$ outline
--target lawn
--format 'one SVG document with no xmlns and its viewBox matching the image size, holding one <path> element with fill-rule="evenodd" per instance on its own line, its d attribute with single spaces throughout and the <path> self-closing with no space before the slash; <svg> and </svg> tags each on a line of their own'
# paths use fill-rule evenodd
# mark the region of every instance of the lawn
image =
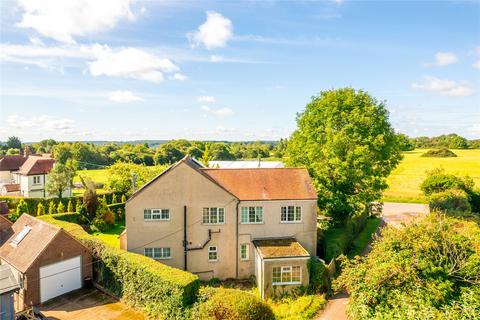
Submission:
<svg viewBox="0 0 480 320">
<path fill-rule="evenodd" d="M 108 169 L 99 169 L 95 170 L 79 170 L 76 172 L 76 176 L 74 178 L 74 183 L 79 183 L 80 181 L 79 174 L 83 177 L 87 177 L 91 178 L 94 182 L 98 183 L 102 183 L 106 184 L 107 180 Z"/>
<path fill-rule="evenodd" d="M 426 171 L 436 168 L 442 167 L 448 172 L 463 175 L 468 175 L 473 178 L 476 184 L 477 188 L 480 188 L 480 150 L 451 150 L 459 157 L 451 158 L 436 158 L 422 157 L 420 156 L 428 150 L 416 149 L 416 150 L 404 153 L 404 158 L 396 169 L 392 173 L 387 180 L 389 187 L 384 193 L 382 200 L 393 202 L 427 202 L 419 187 L 426 176 Z"/>
<path fill-rule="evenodd" d="M 125 228 L 125 222 L 123 221 L 118 221 L 120 222 L 116 222 L 114 226 L 110 229 L 106 231 L 102 232 L 96 232 L 92 233 L 92 235 L 100 239 L 106 243 L 117 248 L 121 247 L 120 246 L 119 238 L 118 237 L 120 234 Z"/>
</svg>

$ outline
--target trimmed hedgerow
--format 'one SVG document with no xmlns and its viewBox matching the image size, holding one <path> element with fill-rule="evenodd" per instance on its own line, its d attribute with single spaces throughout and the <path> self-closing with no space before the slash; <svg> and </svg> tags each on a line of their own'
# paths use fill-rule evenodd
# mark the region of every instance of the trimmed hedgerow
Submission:
<svg viewBox="0 0 480 320">
<path fill-rule="evenodd" d="M 193 318 L 195 319 L 228 320 L 271 320 L 276 319 L 270 306 L 253 294 L 236 289 L 216 288 L 209 288 L 204 291 L 203 296 L 204 302 L 200 303 Z"/>
<path fill-rule="evenodd" d="M 94 281 L 131 306 L 142 310 L 149 316 L 153 318 L 181 319 L 187 317 L 186 308 L 196 301 L 199 285 L 198 277 L 188 272 L 167 266 L 144 256 L 109 246 L 102 241 L 84 231 L 80 225 L 71 222 L 80 221 L 80 214 L 69 213 L 61 215 L 43 216 L 39 218 L 63 228 L 91 249 L 95 260 L 99 259 L 94 265 Z"/>
</svg>

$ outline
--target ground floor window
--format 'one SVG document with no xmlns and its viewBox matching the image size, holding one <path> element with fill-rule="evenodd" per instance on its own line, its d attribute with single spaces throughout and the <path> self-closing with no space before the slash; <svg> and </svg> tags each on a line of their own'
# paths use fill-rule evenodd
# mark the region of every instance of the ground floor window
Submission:
<svg viewBox="0 0 480 320">
<path fill-rule="evenodd" d="M 210 246 L 208 250 L 208 260 L 213 262 L 218 260 L 218 254 L 217 247 L 215 246 Z"/>
<path fill-rule="evenodd" d="M 241 244 L 240 249 L 240 256 L 241 260 L 249 260 L 249 244 Z"/>
<path fill-rule="evenodd" d="M 281 267 L 273 267 L 272 274 L 272 282 L 274 285 L 289 284 L 301 284 L 301 267 L 299 266 L 283 266 Z"/>
<path fill-rule="evenodd" d="M 164 248 L 144 248 L 144 255 L 151 258 L 156 259 L 167 259 L 171 258 L 171 248 L 166 247 Z"/>
</svg>

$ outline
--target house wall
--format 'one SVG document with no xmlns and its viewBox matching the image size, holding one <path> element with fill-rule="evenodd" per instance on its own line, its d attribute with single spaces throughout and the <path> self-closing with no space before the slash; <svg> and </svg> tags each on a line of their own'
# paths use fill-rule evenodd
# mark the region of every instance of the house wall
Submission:
<svg viewBox="0 0 480 320">
<path fill-rule="evenodd" d="M 238 207 L 245 206 L 263 206 L 264 224 L 239 224 L 238 248 L 236 245 L 237 199 L 220 187 L 184 163 L 180 163 L 126 203 L 126 249 L 144 255 L 144 247 L 170 247 L 172 258 L 158 261 L 177 268 L 184 269 L 183 234 L 183 209 L 187 205 L 187 237 L 190 247 L 199 246 L 208 239 L 208 229 L 220 233 L 213 233 L 211 241 L 201 250 L 188 251 L 187 269 L 205 279 L 216 277 L 223 279 L 236 277 L 236 261 L 238 253 L 238 278 L 247 278 L 255 274 L 255 255 L 252 239 L 271 237 L 295 237 L 312 256 L 316 254 L 316 200 L 300 201 L 241 201 Z M 203 207 L 225 207 L 225 225 L 202 225 Z M 302 206 L 302 221 L 298 223 L 281 223 L 281 206 L 287 205 Z M 143 210 L 149 208 L 170 209 L 171 221 L 143 221 Z M 208 262 L 208 246 L 218 246 L 218 262 Z M 245 243 L 249 244 L 249 261 L 240 260 L 240 245 Z"/>
<path fill-rule="evenodd" d="M 290 291 L 297 288 L 301 286 L 307 286 L 309 283 L 309 276 L 307 264 L 308 259 L 263 259 L 263 277 L 262 281 L 263 285 L 263 289 L 260 290 L 262 298 L 277 296 Z M 301 266 L 301 284 L 289 285 L 272 285 L 272 275 L 273 267 L 281 267 L 284 266 Z"/>
<path fill-rule="evenodd" d="M 24 287 L 24 308 L 36 305 L 40 303 L 40 267 L 72 258 L 81 255 L 82 257 L 82 279 L 91 278 L 92 274 L 91 255 L 86 248 L 63 231 L 61 231 L 46 248 L 40 256 L 30 267 L 25 274 Z"/>
<path fill-rule="evenodd" d="M 0 183 L 11 183 L 12 181 L 12 175 L 10 171 L 0 171 Z"/>
<path fill-rule="evenodd" d="M 236 198 L 208 179 L 184 163 L 180 164 L 155 181 L 132 199 L 127 202 L 126 206 L 127 250 L 144 255 L 144 247 L 171 247 L 171 259 L 158 261 L 180 269 L 184 269 L 184 250 L 182 245 L 184 220 L 184 206 L 187 206 L 187 237 L 190 247 L 196 247 L 204 243 L 208 238 L 208 229 L 214 231 L 210 242 L 201 250 L 188 251 L 187 271 L 198 273 L 201 278 L 206 279 L 213 277 L 223 279 L 235 277 L 235 260 L 236 256 L 235 237 Z M 225 224 L 205 225 L 202 222 L 203 207 L 225 207 Z M 149 208 L 170 209 L 170 221 L 143 221 L 144 210 Z M 218 262 L 212 262 L 208 261 L 208 246 L 218 246 Z"/>
<path fill-rule="evenodd" d="M 39 175 L 19 175 L 20 179 L 19 178 L 20 188 L 20 194 L 25 197 L 57 197 L 57 194 L 48 194 L 45 190 L 45 186 L 48 180 L 48 174 L 41 174 Z M 71 188 L 68 188 L 62 193 L 62 197 L 71 197 Z M 33 183 L 34 179 L 33 176 L 40 176 L 40 183 L 36 184 Z"/>
</svg>

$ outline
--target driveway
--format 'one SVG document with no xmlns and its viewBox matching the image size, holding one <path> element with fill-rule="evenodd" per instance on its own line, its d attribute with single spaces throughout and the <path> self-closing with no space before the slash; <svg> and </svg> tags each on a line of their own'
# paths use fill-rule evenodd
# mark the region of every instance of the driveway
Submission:
<svg viewBox="0 0 480 320">
<path fill-rule="evenodd" d="M 383 223 L 379 226 L 388 225 L 399 228 L 404 224 L 408 224 L 418 219 L 423 217 L 429 213 L 428 205 L 424 204 L 400 203 L 385 202 L 383 207 L 382 216 Z M 344 293 L 338 293 L 330 298 L 324 310 L 317 316 L 316 320 L 348 320 L 347 314 L 347 310 L 349 298 L 348 294 Z M 365 253 L 370 252 L 367 249 Z"/>
<path fill-rule="evenodd" d="M 46 318 L 52 320 L 83 320 L 87 319 L 106 320 L 146 320 L 143 315 L 130 309 L 124 304 L 110 297 L 95 289 L 80 289 L 53 299 L 40 306 L 39 309 Z"/>
</svg>

